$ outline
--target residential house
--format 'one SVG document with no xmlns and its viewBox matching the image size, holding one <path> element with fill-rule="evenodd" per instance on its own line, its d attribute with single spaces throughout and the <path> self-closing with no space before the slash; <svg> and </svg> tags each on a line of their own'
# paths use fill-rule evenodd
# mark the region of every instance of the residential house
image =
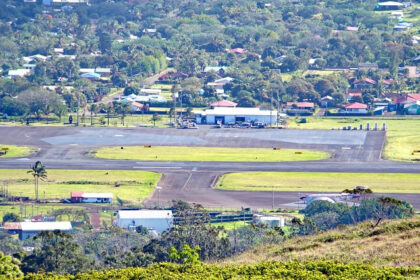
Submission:
<svg viewBox="0 0 420 280">
<path fill-rule="evenodd" d="M 347 31 L 351 31 L 356 32 L 359 30 L 359 27 L 353 26 L 349 26 L 345 27 L 346 32 Z"/>
<path fill-rule="evenodd" d="M 16 80 L 17 78 L 21 78 L 27 75 L 31 74 L 32 71 L 28 69 L 18 69 L 14 70 L 9 70 L 8 75 L 9 78 L 13 80 Z"/>
<path fill-rule="evenodd" d="M 404 114 L 411 115 L 420 115 L 420 101 L 418 100 L 413 102 L 405 104 L 404 107 Z"/>
<path fill-rule="evenodd" d="M 404 5 L 402 3 L 393 1 L 388 1 L 384 2 L 380 2 L 376 4 L 376 9 L 379 10 L 398 10 L 404 8 Z"/>
<path fill-rule="evenodd" d="M 143 113 L 148 111 L 149 107 L 146 103 L 146 105 L 135 101 L 131 102 L 130 104 L 132 112 L 137 113 Z"/>
<path fill-rule="evenodd" d="M 345 105 L 341 110 L 340 108 L 339 113 L 352 114 L 358 115 L 359 114 L 365 114 L 369 113 L 367 111 L 368 106 L 365 104 L 364 104 L 356 102 Z"/>
<path fill-rule="evenodd" d="M 353 81 L 352 85 L 354 89 L 366 89 L 373 88 L 375 85 L 376 87 L 376 81 L 373 80 L 368 78 L 363 78 L 365 79 L 357 79 Z"/>
<path fill-rule="evenodd" d="M 346 100 L 349 102 L 354 99 L 356 98 L 359 99 L 359 97 L 362 98 L 362 93 L 361 89 L 348 89 L 346 96 Z"/>
<path fill-rule="evenodd" d="M 101 75 L 97 73 L 93 72 L 88 72 L 90 73 L 85 73 L 80 76 L 83 78 L 85 78 L 92 81 L 99 81 L 101 79 Z"/>
<path fill-rule="evenodd" d="M 99 74 L 103 77 L 104 76 L 110 76 L 111 74 L 111 68 L 98 68 L 100 67 L 96 68 L 94 72 Z"/>
<path fill-rule="evenodd" d="M 325 96 L 321 98 L 321 102 L 320 103 L 321 107 L 326 108 L 327 108 L 333 105 L 334 103 L 334 98 L 330 96 Z"/>
<path fill-rule="evenodd" d="M 224 87 L 225 83 L 218 83 L 214 82 L 210 82 L 206 84 L 208 85 L 207 86 L 211 87 L 215 89 L 217 94 L 220 95 L 220 94 L 224 94 Z"/>
<path fill-rule="evenodd" d="M 392 105 L 393 103 L 393 109 L 398 112 L 403 112 L 406 105 L 407 104 L 415 103 L 416 101 L 420 101 L 420 94 L 418 93 L 414 93 L 416 94 L 402 94 L 393 100 Z"/>
<path fill-rule="evenodd" d="M 289 115 L 312 115 L 314 111 L 315 107 L 314 103 L 312 102 L 287 102 L 285 108 L 286 113 Z"/>
</svg>

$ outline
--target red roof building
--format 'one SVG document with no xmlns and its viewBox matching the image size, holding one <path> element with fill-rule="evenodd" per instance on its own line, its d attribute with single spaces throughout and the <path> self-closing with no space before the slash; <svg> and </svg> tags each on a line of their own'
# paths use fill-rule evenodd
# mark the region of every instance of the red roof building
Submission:
<svg viewBox="0 0 420 280">
<path fill-rule="evenodd" d="M 356 102 L 352 103 L 351 103 L 344 106 L 345 109 L 367 109 L 367 105 L 365 104 L 360 103 Z"/>
<path fill-rule="evenodd" d="M 371 88 L 375 86 L 376 85 L 376 81 L 373 80 L 368 78 L 363 78 L 365 79 L 358 79 L 354 80 L 352 84 L 355 89 L 362 89 Z"/>
<path fill-rule="evenodd" d="M 314 103 L 312 102 L 288 102 L 287 101 L 286 106 L 290 108 L 294 107 L 300 109 L 313 109 L 314 107 Z"/>
<path fill-rule="evenodd" d="M 420 101 L 420 94 L 418 93 L 414 93 L 416 94 L 407 94 L 401 95 L 393 100 L 393 104 L 404 104 L 417 101 Z"/>
<path fill-rule="evenodd" d="M 229 53 L 244 54 L 245 54 L 249 52 L 245 49 L 241 48 L 236 48 L 232 49 L 228 49 L 226 50 L 228 54 Z"/>
<path fill-rule="evenodd" d="M 227 100 L 219 100 L 221 101 L 214 102 L 210 104 L 211 109 L 212 108 L 219 107 L 228 107 L 235 108 L 237 105 L 237 103 Z"/>
</svg>

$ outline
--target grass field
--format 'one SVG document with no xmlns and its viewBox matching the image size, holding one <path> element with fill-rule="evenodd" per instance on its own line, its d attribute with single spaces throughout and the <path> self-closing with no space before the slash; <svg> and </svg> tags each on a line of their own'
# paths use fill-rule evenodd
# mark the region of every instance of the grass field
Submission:
<svg viewBox="0 0 420 280">
<path fill-rule="evenodd" d="M 260 191 L 280 191 L 325 192 L 340 192 L 346 189 L 351 189 L 359 185 L 368 186 L 376 193 L 420 193 L 420 174 L 380 173 L 329 173 L 307 172 L 245 172 L 243 173 L 234 173 L 226 174 L 221 177 L 216 185 L 216 189 L 233 190 Z"/>
<path fill-rule="evenodd" d="M 416 161 L 420 159 L 420 153 L 412 154 L 413 150 L 420 150 L 420 123 L 420 119 L 412 118 L 391 119 L 355 118 L 307 118 L 307 123 L 300 124 L 293 120 L 288 121 L 287 127 L 291 128 L 306 129 L 325 129 L 340 128 L 347 125 L 358 126 L 362 123 L 364 128 L 369 121 L 371 128 L 376 121 L 380 128 L 385 121 L 387 128 L 387 139 L 385 149 L 383 155 L 386 159 L 401 161 Z"/>
<path fill-rule="evenodd" d="M 116 196 L 125 201 L 135 202 L 142 201 L 150 195 L 162 175 L 157 173 L 141 171 L 126 171 L 114 170 L 110 171 L 98 170 L 47 170 L 48 179 L 44 182 L 40 181 L 39 190 L 40 199 L 44 199 L 44 191 L 46 199 L 58 199 L 69 198 L 71 191 L 80 191 L 98 193 L 114 193 L 114 202 L 116 202 Z M 27 174 L 27 170 L 14 169 L 8 170 L 2 169 L 0 172 L 0 182 L 8 182 L 9 196 L 28 196 L 34 199 L 34 186 L 32 174 Z M 117 181 L 121 186 L 115 187 Z"/>
<path fill-rule="evenodd" d="M 398 266 L 415 267 L 419 265 L 420 235 L 420 218 L 416 217 L 408 220 L 394 220 L 381 222 L 376 229 L 372 229 L 371 222 L 362 223 L 356 226 L 342 228 L 325 232 L 321 232 L 317 234 L 286 239 L 285 242 L 278 244 L 265 244 L 231 259 L 222 260 L 223 264 L 249 264 L 258 263 L 262 261 L 282 261 L 297 260 L 301 261 L 312 260 L 333 260 L 337 262 L 357 262 L 366 264 L 370 264 L 376 267 L 388 266 Z M 374 231 L 377 234 L 370 234 Z"/>
<path fill-rule="evenodd" d="M 2 158 L 21 157 L 28 156 L 38 151 L 38 149 L 33 147 L 26 146 L 6 145 L 1 145 L 0 143 L 0 149 L 5 148 L 9 149 L 8 150 L 6 154 L 1 156 L 0 155 L 0 159 Z"/>
<path fill-rule="evenodd" d="M 329 154 L 317 151 L 284 149 L 280 150 L 257 148 L 230 148 L 208 147 L 165 146 L 153 146 L 149 149 L 142 146 L 128 146 L 123 149 L 119 147 L 107 147 L 89 152 L 92 155 L 100 158 L 113 159 L 143 160 L 146 161 L 231 161 L 264 162 L 289 161 L 319 160 L 328 158 Z M 303 154 L 295 154 L 295 152 L 300 152 Z"/>
<path fill-rule="evenodd" d="M 55 210 L 62 209 L 82 210 L 85 207 L 71 205 L 65 206 L 34 204 L 18 204 L 14 205 L 0 205 L 0 221 L 2 221 L 3 217 L 6 213 L 14 213 L 18 215 L 23 219 L 32 217 L 38 215 L 47 215 Z M 66 220 L 66 216 L 65 218 L 61 220 Z"/>
</svg>

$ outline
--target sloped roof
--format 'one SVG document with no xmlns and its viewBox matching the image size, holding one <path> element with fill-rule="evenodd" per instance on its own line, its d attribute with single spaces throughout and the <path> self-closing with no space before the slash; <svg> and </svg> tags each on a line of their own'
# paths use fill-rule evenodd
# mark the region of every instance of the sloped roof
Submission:
<svg viewBox="0 0 420 280">
<path fill-rule="evenodd" d="M 227 100 L 221 100 L 214 102 L 209 105 L 212 107 L 236 107 L 237 105 L 237 103 Z"/>
<path fill-rule="evenodd" d="M 365 104 L 360 103 L 356 102 L 352 103 L 351 103 L 344 106 L 347 109 L 367 109 L 367 105 Z"/>
<path fill-rule="evenodd" d="M 299 108 L 312 108 L 314 107 L 314 103 L 312 102 L 287 102 L 286 106 L 293 106 L 294 104 Z"/>
<path fill-rule="evenodd" d="M 21 223 L 22 231 L 52 231 L 56 230 L 67 231 L 72 230 L 72 227 L 71 222 L 67 221 L 65 222 L 23 222 Z"/>
<path fill-rule="evenodd" d="M 365 82 L 371 84 L 376 84 L 376 81 L 373 80 L 368 78 L 363 78 L 365 79 L 356 79 L 355 82 L 354 80 L 352 84 L 357 84 L 363 82 Z"/>
</svg>

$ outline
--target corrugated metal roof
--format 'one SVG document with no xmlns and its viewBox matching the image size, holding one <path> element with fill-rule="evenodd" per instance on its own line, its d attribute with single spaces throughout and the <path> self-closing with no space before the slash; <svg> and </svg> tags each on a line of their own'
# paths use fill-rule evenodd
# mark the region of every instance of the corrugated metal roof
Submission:
<svg viewBox="0 0 420 280">
<path fill-rule="evenodd" d="M 3 224 L 3 228 L 6 230 L 20 230 L 21 228 L 21 223 L 19 222 L 6 222 Z"/>
<path fill-rule="evenodd" d="M 173 218 L 173 216 L 172 211 L 168 210 L 120 210 L 118 213 L 118 217 L 121 219 L 138 219 L 157 218 Z"/>
<path fill-rule="evenodd" d="M 22 231 L 52 231 L 56 230 L 67 231 L 72 230 L 72 227 L 71 222 L 67 221 L 65 222 L 22 222 L 21 225 Z"/>
<path fill-rule="evenodd" d="M 111 198 L 111 199 L 113 198 L 113 194 L 111 193 L 83 193 L 82 196 L 84 198 Z"/>
</svg>

